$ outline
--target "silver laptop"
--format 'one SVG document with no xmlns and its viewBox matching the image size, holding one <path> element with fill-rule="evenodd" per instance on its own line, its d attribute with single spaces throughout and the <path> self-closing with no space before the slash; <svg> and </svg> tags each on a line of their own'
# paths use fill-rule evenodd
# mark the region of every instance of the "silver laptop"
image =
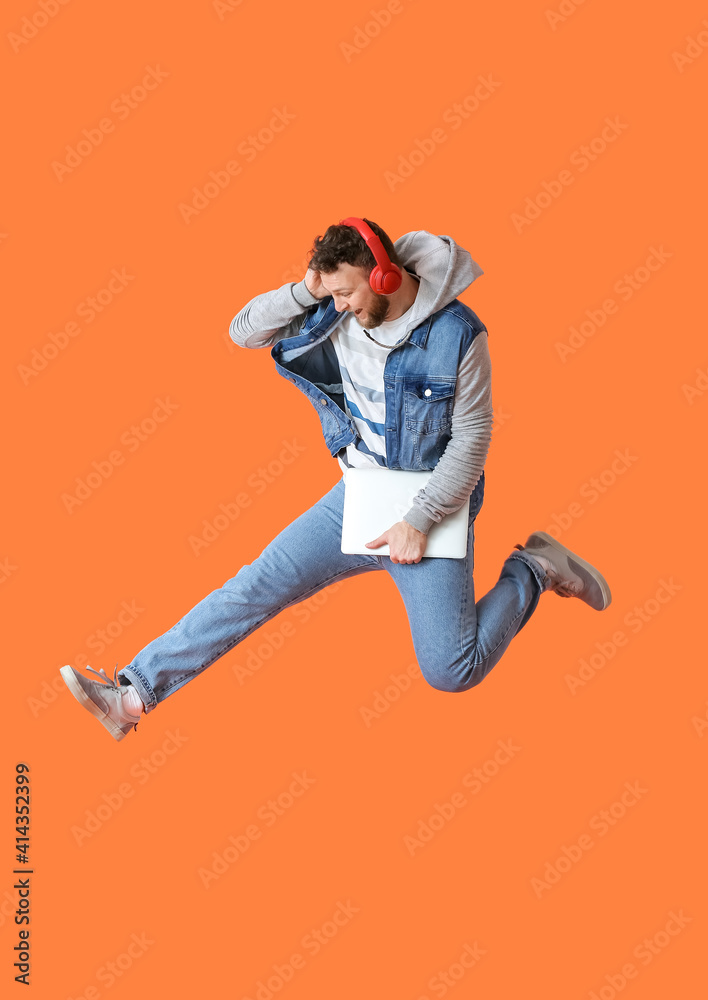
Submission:
<svg viewBox="0 0 708 1000">
<path fill-rule="evenodd" d="M 410 510 L 414 496 L 425 486 L 432 475 L 432 471 L 411 471 L 380 468 L 347 468 L 345 475 L 345 495 L 343 515 L 341 551 L 350 554 L 391 555 L 387 543 L 377 548 L 367 548 L 365 543 L 373 540 L 397 522 Z M 464 558 L 467 547 L 469 507 L 469 497 L 461 508 L 430 527 L 424 557 Z"/>
</svg>

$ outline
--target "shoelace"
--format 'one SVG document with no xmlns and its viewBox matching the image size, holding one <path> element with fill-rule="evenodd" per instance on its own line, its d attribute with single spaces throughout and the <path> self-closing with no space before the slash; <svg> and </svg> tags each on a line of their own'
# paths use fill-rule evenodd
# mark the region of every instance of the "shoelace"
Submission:
<svg viewBox="0 0 708 1000">
<path fill-rule="evenodd" d="M 582 583 L 577 583 L 573 581 L 567 581 L 560 583 L 553 583 L 549 589 L 559 596 L 568 598 L 577 596 L 582 589 Z M 517 543 L 514 547 L 519 550 L 524 551 L 524 546 Z"/>
<path fill-rule="evenodd" d="M 108 676 L 103 668 L 97 670 L 87 665 L 86 670 L 90 671 L 100 678 L 103 685 L 113 689 L 121 690 L 117 678 L 118 664 L 115 665 L 113 679 Z M 133 726 L 134 730 L 137 730 L 138 723 L 134 723 Z"/>
<path fill-rule="evenodd" d="M 116 665 L 114 671 L 113 680 L 108 676 L 103 668 L 96 670 L 90 666 L 86 666 L 87 670 L 92 672 L 97 675 L 101 679 L 105 686 L 112 688 L 119 688 L 120 686 L 117 681 L 117 674 L 118 666 Z"/>
</svg>

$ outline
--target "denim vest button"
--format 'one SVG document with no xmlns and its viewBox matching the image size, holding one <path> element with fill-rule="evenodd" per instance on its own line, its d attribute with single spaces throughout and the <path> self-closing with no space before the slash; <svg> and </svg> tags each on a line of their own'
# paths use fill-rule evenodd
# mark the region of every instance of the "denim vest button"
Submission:
<svg viewBox="0 0 708 1000">
<path fill-rule="evenodd" d="M 323 398 L 321 398 L 320 401 L 323 405 L 327 405 L 327 400 Z"/>
<path fill-rule="evenodd" d="M 431 395 L 431 390 L 432 389 L 428 388 L 426 390 L 425 388 L 424 394 L 426 397 Z"/>
</svg>

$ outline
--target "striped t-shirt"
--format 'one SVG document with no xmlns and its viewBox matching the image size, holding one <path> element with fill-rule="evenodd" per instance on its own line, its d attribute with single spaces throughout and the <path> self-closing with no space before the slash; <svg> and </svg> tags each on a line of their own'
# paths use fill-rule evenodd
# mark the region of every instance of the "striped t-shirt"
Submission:
<svg viewBox="0 0 708 1000">
<path fill-rule="evenodd" d="M 392 321 L 384 322 L 370 331 L 371 335 L 388 347 L 380 346 L 368 338 L 353 313 L 348 313 L 331 335 L 341 372 L 346 411 L 352 419 L 359 435 L 356 440 L 347 446 L 344 457 L 336 456 L 346 478 L 346 467 L 369 467 L 373 464 L 386 467 L 385 421 L 385 401 L 383 379 L 385 362 L 391 347 L 404 337 L 413 312 L 415 301 L 402 316 Z"/>
</svg>

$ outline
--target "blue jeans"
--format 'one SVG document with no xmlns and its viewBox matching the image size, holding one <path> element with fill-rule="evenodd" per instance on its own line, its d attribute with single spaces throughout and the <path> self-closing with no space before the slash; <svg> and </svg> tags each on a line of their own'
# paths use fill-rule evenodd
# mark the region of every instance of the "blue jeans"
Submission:
<svg viewBox="0 0 708 1000">
<path fill-rule="evenodd" d="M 316 503 L 278 534 L 252 563 L 243 566 L 234 577 L 208 595 L 165 633 L 148 644 L 117 676 L 128 679 L 135 686 L 149 712 L 284 609 L 302 601 L 336 581 L 367 572 L 385 570 L 391 575 L 405 604 L 415 652 L 422 674 L 431 686 L 445 692 L 462 692 L 478 684 L 499 660 L 514 636 L 525 626 L 546 586 L 545 574 L 534 560 L 516 549 L 505 561 L 498 581 L 487 594 L 475 603 L 473 576 L 474 523 L 484 498 L 484 475 L 471 495 L 467 552 L 464 559 L 424 558 L 417 564 L 392 563 L 388 556 L 341 553 L 341 534 L 344 488 L 343 478 Z M 361 631 L 361 651 L 364 655 L 368 640 Z"/>
</svg>

